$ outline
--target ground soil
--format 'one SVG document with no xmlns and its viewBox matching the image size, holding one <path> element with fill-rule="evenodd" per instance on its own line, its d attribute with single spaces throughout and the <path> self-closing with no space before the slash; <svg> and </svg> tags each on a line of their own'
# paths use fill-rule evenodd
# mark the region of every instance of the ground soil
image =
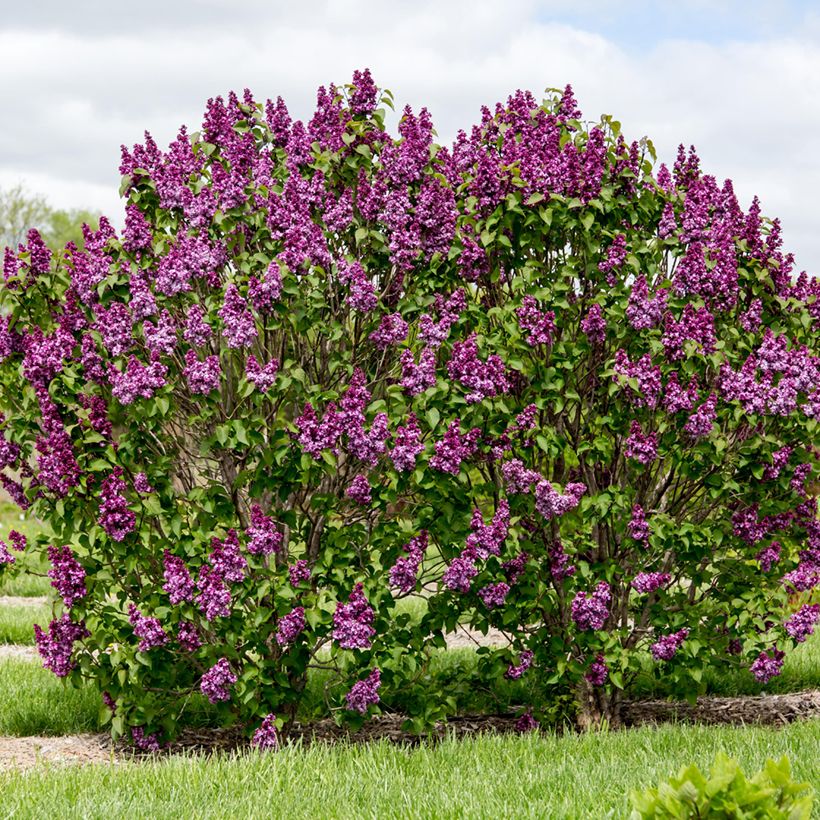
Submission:
<svg viewBox="0 0 820 820">
<path fill-rule="evenodd" d="M 793 694 L 730 698 L 702 697 L 693 705 L 664 701 L 627 701 L 623 707 L 624 726 L 669 722 L 742 725 L 754 724 L 778 727 L 800 719 L 820 718 L 820 689 Z M 72 736 L 48 737 L 0 737 L 0 770 L 27 769 L 40 764 L 121 762 L 141 757 L 125 744 L 114 744 L 106 734 L 83 734 Z M 342 741 L 356 743 L 383 740 L 410 745 L 418 744 L 422 738 L 403 730 L 403 715 L 384 715 L 369 721 L 358 731 L 350 732 L 328 719 L 294 727 L 291 740 L 303 743 Z M 188 729 L 161 754 L 208 753 L 241 749 L 247 745 L 247 737 L 239 730 Z M 516 715 L 493 715 L 456 717 L 436 726 L 427 738 L 428 742 L 451 736 L 464 737 L 481 733 L 515 733 Z"/>
</svg>

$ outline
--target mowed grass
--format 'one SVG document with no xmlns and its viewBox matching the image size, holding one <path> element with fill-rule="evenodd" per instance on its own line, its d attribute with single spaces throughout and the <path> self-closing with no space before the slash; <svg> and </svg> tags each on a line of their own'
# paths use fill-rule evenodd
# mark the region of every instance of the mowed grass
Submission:
<svg viewBox="0 0 820 820">
<path fill-rule="evenodd" d="M 75 689 L 41 667 L 37 660 L 0 659 L 0 735 L 62 734 L 97 730 L 100 701 L 92 686 Z M 383 705 L 387 711 L 404 712 L 409 704 L 426 696 L 438 697 L 442 691 L 454 699 L 456 714 L 499 713 L 512 710 L 527 702 L 526 682 L 499 680 L 489 686 L 481 682 L 478 674 L 476 652 L 470 649 L 440 651 L 434 656 L 425 675 L 404 690 L 385 697 Z M 820 632 L 788 655 L 782 676 L 773 680 L 763 689 L 747 671 L 724 674 L 711 673 L 706 681 L 711 694 L 730 696 L 746 694 L 790 692 L 820 687 Z M 315 672 L 310 676 L 300 713 L 303 720 L 325 717 L 328 713 L 325 697 L 326 672 Z M 667 688 L 662 679 L 654 681 L 648 679 L 637 684 L 627 695 L 634 697 L 665 697 Z M 186 717 L 196 725 L 208 725 L 212 718 L 206 704 L 200 704 Z M 24 620 L 6 627 L 24 632 L 29 628 L 34 608 L 18 608 L 17 613 L 25 616 Z"/>
<path fill-rule="evenodd" d="M 28 605 L 24 606 L 10 605 L 0 605 L 0 644 L 11 644 L 30 645 L 34 643 L 34 635 L 33 626 L 36 622 L 45 629 L 52 618 L 52 607 L 48 605 Z"/>
<path fill-rule="evenodd" d="M 14 736 L 71 734 L 100 729 L 100 696 L 91 684 L 76 687 L 56 677 L 36 660 L 8 658 L 0 660 L 0 735 Z M 465 673 L 475 673 L 475 654 L 473 650 L 464 649 L 439 653 L 433 658 L 427 673 L 412 685 L 383 699 L 382 706 L 387 711 L 405 713 L 423 698 L 440 697 L 441 690 L 454 699 L 457 714 L 496 713 L 507 711 L 527 701 L 521 682 L 500 681 L 493 687 L 473 685 L 463 678 Z M 306 721 L 327 717 L 329 713 L 325 698 L 326 672 L 317 671 L 310 676 L 300 709 L 299 718 Z M 195 692 L 182 719 L 184 726 L 201 726 L 218 725 L 218 720 L 206 701 Z"/>
<path fill-rule="evenodd" d="M 44 669 L 38 662 L 15 659 L 0 660 L 0 692 L 4 693 L 0 705 L 0 735 L 26 736 L 35 735 L 63 735 L 97 730 L 101 696 L 90 686 L 74 688 Z M 0 797 L 0 817 L 3 805 Z"/>
<path fill-rule="evenodd" d="M 34 597 L 47 595 L 50 589 L 50 581 L 45 575 L 48 569 L 48 564 L 35 556 L 32 552 L 17 553 L 12 552 L 16 560 L 15 572 L 11 573 L 5 571 L 0 574 L 0 596 Z M 42 524 L 34 519 L 24 517 L 17 506 L 8 501 L 0 501 L 0 538 L 9 544 L 8 535 L 11 530 L 16 530 L 26 535 L 30 542 L 44 531 Z"/>
<path fill-rule="evenodd" d="M 629 791 L 658 783 L 693 761 L 706 769 L 719 750 L 737 758 L 749 774 L 759 769 L 767 758 L 788 755 L 796 778 L 820 787 L 820 722 L 814 721 L 779 729 L 670 726 L 588 735 L 539 733 L 521 736 L 486 736 L 402 748 L 383 742 L 360 746 L 314 744 L 308 747 L 287 747 L 276 753 L 251 753 L 202 757 L 182 756 L 140 762 L 47 768 L 0 775 L 3 815 L 16 817 L 153 818 L 335 818 L 476 817 L 623 818 L 629 813 Z"/>
</svg>

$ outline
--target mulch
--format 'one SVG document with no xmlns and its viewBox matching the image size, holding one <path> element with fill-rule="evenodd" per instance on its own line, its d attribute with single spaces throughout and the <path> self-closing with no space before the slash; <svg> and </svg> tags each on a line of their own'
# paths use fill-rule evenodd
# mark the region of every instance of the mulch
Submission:
<svg viewBox="0 0 820 820">
<path fill-rule="evenodd" d="M 735 725 L 758 725 L 781 727 L 794 721 L 820 717 L 820 689 L 798 693 L 731 698 L 702 697 L 694 704 L 658 700 L 628 701 L 623 704 L 623 722 L 626 727 L 670 722 Z M 365 743 L 382 740 L 409 746 L 451 737 L 462 738 L 485 734 L 503 734 L 516 732 L 514 715 L 465 716 L 451 718 L 445 723 L 437 724 L 430 734 L 422 737 L 402 729 L 405 719 L 404 715 L 381 715 L 367 722 L 361 729 L 351 731 L 328 719 L 297 725 L 291 731 L 290 741 L 306 745 L 312 743 Z M 113 743 L 107 734 L 84 734 L 72 736 L 48 737 L 0 737 L 0 771 L 29 769 L 41 764 L 119 763 L 146 757 L 123 742 Z M 186 730 L 178 738 L 163 749 L 162 755 L 241 751 L 247 748 L 248 738 L 239 728 Z"/>
<path fill-rule="evenodd" d="M 798 720 L 820 717 L 820 690 L 811 690 L 796 693 L 735 697 L 700 697 L 695 704 L 683 702 L 659 700 L 628 701 L 623 704 L 622 718 L 625 725 L 630 726 L 652 723 L 679 722 L 713 725 L 723 724 L 734 725 L 754 724 L 772 726 L 782 726 Z"/>
</svg>

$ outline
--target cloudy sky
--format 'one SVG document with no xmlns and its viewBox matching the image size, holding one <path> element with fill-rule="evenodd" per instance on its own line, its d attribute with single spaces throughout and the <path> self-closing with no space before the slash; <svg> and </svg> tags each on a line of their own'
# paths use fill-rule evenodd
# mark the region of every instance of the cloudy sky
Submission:
<svg viewBox="0 0 820 820">
<path fill-rule="evenodd" d="M 622 122 L 627 137 L 651 136 L 662 158 L 673 160 L 677 143 L 696 144 L 707 172 L 732 180 L 745 206 L 757 192 L 767 215 L 782 217 L 787 248 L 796 253 L 798 267 L 820 273 L 820 104 L 820 4 L 815 0 L 502 0 L 311 0 L 142 0 L 138 2 L 35 0 L 5 6 L 0 25 L 0 103 L 5 117 L 0 133 L 0 186 L 23 182 L 57 206 L 101 209 L 119 221 L 119 145 L 136 142 L 147 128 L 162 144 L 171 140 L 180 124 L 199 125 L 206 98 L 249 86 L 258 99 L 282 94 L 295 116 L 309 116 L 319 84 L 347 82 L 355 67 L 370 67 L 378 84 L 392 89 L 398 102 L 431 109 L 442 142 L 476 121 L 481 104 L 492 104 L 520 86 L 535 92 L 572 83 L 586 119 L 610 113 Z"/>
</svg>

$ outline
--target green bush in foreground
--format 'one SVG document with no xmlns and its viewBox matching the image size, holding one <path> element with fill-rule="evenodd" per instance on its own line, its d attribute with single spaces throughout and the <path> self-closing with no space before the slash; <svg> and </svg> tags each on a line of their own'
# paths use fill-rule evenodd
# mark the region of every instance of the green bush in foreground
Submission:
<svg viewBox="0 0 820 820">
<path fill-rule="evenodd" d="M 678 776 L 656 788 L 633 793 L 631 798 L 634 808 L 632 819 L 669 818 L 787 818 L 791 820 L 809 819 L 811 815 L 814 793 L 808 783 L 799 783 L 793 780 L 788 758 L 784 755 L 778 763 L 768 759 L 763 769 L 750 779 L 746 779 L 737 761 L 720 752 L 717 756 L 707 779 L 695 764 L 682 769 Z"/>
</svg>

